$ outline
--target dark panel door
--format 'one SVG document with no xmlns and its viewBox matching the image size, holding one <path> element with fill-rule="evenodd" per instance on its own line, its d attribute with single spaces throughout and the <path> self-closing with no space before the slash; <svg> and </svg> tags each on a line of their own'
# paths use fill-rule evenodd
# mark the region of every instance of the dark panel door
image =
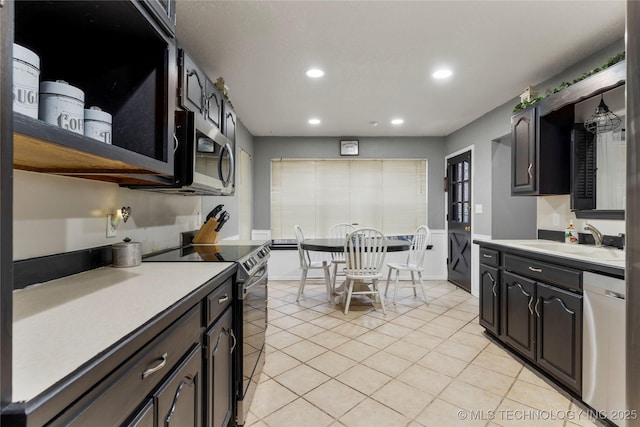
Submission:
<svg viewBox="0 0 640 427">
<path fill-rule="evenodd" d="M 497 336 L 500 332 L 499 325 L 499 300 L 500 296 L 499 273 L 499 269 L 480 264 L 480 290 L 479 323 Z"/>
<path fill-rule="evenodd" d="M 232 395 L 233 391 L 232 376 L 232 354 L 235 344 L 235 339 L 232 329 L 232 309 L 230 306 L 221 317 L 206 334 L 207 353 L 208 353 L 206 362 L 207 372 L 206 396 L 207 420 L 206 425 L 212 427 L 226 427 L 232 417 Z"/>
<path fill-rule="evenodd" d="M 532 360 L 535 360 L 535 335 L 536 319 L 534 315 L 535 291 L 535 281 L 508 272 L 504 272 L 502 279 L 501 299 L 502 317 L 502 331 L 504 341 L 518 351 Z"/>
<path fill-rule="evenodd" d="M 471 160 L 471 152 L 467 152 L 447 160 L 447 183 L 446 188 L 448 196 L 448 213 L 447 217 L 448 229 L 448 280 L 466 290 L 470 292 L 471 288 Z"/>
<path fill-rule="evenodd" d="M 536 175 L 537 171 L 536 158 L 535 107 L 514 115 L 512 119 L 512 194 L 525 194 L 534 192 L 536 189 Z"/>
<path fill-rule="evenodd" d="M 201 347 L 197 345 L 154 395 L 158 413 L 158 420 L 157 425 L 167 427 L 200 427 L 202 422 L 201 411 L 201 368 L 202 360 Z"/>
<path fill-rule="evenodd" d="M 578 393 L 581 393 L 582 385 L 581 379 L 582 369 L 582 296 L 544 284 L 538 283 L 537 290 L 537 299 L 534 310 L 537 317 L 537 352 L 538 364 L 558 379 Z"/>
</svg>

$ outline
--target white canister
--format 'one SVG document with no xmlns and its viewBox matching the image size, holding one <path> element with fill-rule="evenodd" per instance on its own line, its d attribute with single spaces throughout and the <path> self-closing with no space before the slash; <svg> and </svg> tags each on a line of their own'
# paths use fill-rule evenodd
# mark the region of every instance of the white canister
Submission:
<svg viewBox="0 0 640 427">
<path fill-rule="evenodd" d="M 38 92 L 39 88 L 40 66 L 40 57 L 32 51 L 24 47 L 14 43 L 13 46 L 13 111 L 37 119 L 38 117 L 38 105 L 39 99 Z"/>
<path fill-rule="evenodd" d="M 91 138 L 110 144 L 112 143 L 111 139 L 112 133 L 112 115 L 103 111 L 98 107 L 94 106 L 84 110 L 84 135 Z"/>
<path fill-rule="evenodd" d="M 40 95 L 39 118 L 46 122 L 82 135 L 84 134 L 84 92 L 80 89 L 73 86 L 62 80 L 55 81 L 45 81 L 40 84 Z"/>
</svg>

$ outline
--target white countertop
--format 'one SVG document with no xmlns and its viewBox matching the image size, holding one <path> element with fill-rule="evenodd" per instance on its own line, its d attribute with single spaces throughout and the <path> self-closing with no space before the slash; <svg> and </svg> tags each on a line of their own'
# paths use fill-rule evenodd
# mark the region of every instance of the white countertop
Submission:
<svg viewBox="0 0 640 427">
<path fill-rule="evenodd" d="M 199 263 L 143 263 L 139 266 L 128 268 L 105 267 L 13 291 L 13 401 L 26 401 L 33 398 L 146 322 L 198 288 L 233 264 L 229 262 Z"/>
<path fill-rule="evenodd" d="M 619 268 L 624 269 L 625 267 L 624 252 L 618 249 L 612 248 L 596 247 L 592 245 L 576 245 L 544 240 L 512 240 L 506 239 L 504 240 L 486 240 L 486 242 L 528 251 L 555 256 L 570 260 L 578 260 L 594 264 Z M 600 251 L 612 251 L 617 252 L 621 259 L 606 259 L 606 256 L 599 257 L 593 256 L 587 256 L 576 252 L 583 248 L 587 251 L 595 252 Z M 541 243 L 539 242 L 550 243 L 555 249 L 531 246 L 531 243 Z"/>
</svg>

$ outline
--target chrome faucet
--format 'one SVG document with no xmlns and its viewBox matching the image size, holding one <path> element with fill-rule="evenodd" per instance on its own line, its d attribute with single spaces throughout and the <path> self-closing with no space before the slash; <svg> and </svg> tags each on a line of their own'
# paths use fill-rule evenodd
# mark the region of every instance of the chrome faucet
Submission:
<svg viewBox="0 0 640 427">
<path fill-rule="evenodd" d="M 602 246 L 603 239 L 603 235 L 597 228 L 592 225 L 588 223 L 584 223 L 584 230 L 589 231 L 592 235 L 594 239 L 596 247 L 597 246 Z"/>
</svg>

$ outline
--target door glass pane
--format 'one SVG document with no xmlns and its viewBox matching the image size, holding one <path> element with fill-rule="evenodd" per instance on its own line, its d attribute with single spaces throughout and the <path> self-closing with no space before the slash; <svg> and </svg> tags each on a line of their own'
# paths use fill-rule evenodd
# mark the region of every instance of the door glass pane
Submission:
<svg viewBox="0 0 640 427">
<path fill-rule="evenodd" d="M 461 220 L 463 217 L 463 204 L 461 203 L 457 203 L 457 213 L 456 222 L 461 222 Z"/>
<path fill-rule="evenodd" d="M 457 164 L 456 167 L 457 173 L 456 177 L 458 182 L 459 181 L 463 180 L 463 169 L 461 168 L 461 164 Z"/>
<path fill-rule="evenodd" d="M 469 222 L 469 203 L 465 202 L 464 204 L 463 202 L 463 218 L 462 222 L 467 223 Z"/>
<path fill-rule="evenodd" d="M 469 201 L 469 185 L 468 181 L 465 181 L 463 185 L 463 200 L 465 201 Z"/>
<path fill-rule="evenodd" d="M 466 161 L 463 162 L 464 176 L 463 180 L 468 180 L 469 178 L 469 163 Z"/>
<path fill-rule="evenodd" d="M 456 194 L 456 199 L 454 199 L 458 202 L 462 202 L 463 200 L 463 190 L 461 182 L 456 185 L 457 189 Z"/>
</svg>

